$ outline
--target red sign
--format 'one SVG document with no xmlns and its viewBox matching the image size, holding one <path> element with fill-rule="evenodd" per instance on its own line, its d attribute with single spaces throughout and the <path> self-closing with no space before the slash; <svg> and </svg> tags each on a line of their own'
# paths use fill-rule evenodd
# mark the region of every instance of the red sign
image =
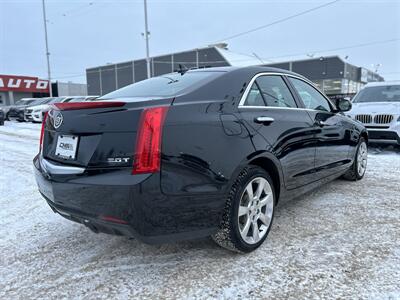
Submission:
<svg viewBox="0 0 400 300">
<path fill-rule="evenodd" d="M 30 92 L 49 93 L 49 84 L 48 80 L 43 80 L 36 77 L 19 76 L 9 75 L 0 75 L 0 91 L 7 91 L 26 92 Z"/>
</svg>

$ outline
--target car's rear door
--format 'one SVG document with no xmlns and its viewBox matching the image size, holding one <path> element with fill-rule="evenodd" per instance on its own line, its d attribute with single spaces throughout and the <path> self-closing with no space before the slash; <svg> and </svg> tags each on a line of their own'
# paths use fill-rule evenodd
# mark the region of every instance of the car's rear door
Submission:
<svg viewBox="0 0 400 300">
<path fill-rule="evenodd" d="M 334 105 L 314 87 L 303 79 L 287 76 L 288 79 L 306 108 L 308 113 L 313 120 L 317 142 L 316 147 L 316 154 L 315 167 L 319 178 L 331 175 L 346 167 L 349 162 L 349 153 L 351 141 L 352 127 L 346 116 L 340 113 L 335 112 Z"/>
<path fill-rule="evenodd" d="M 305 109 L 300 109 L 298 104 L 294 96 L 289 89 L 285 78 L 277 74 L 270 74 L 266 73 L 256 75 L 250 83 L 239 106 L 241 116 L 252 129 L 260 134 L 264 137 L 265 144 L 260 147 L 272 152 L 280 161 L 284 175 L 286 188 L 291 189 L 307 184 L 315 180 L 314 171 L 315 149 L 315 142 L 313 128 L 313 122 Z"/>
</svg>

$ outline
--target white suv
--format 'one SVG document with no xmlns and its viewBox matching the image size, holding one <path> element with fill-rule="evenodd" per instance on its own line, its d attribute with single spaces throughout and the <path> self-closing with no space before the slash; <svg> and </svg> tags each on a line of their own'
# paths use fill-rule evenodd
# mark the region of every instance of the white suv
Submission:
<svg viewBox="0 0 400 300">
<path fill-rule="evenodd" d="M 45 112 L 49 110 L 50 108 L 50 104 L 59 102 L 63 102 L 66 98 L 67 97 L 45 97 L 47 98 L 42 98 L 43 100 L 39 105 L 31 106 L 25 108 L 24 117 L 26 122 L 27 121 L 38 122 L 42 122 Z"/>
<path fill-rule="evenodd" d="M 346 115 L 362 123 L 367 128 L 370 142 L 388 143 L 400 145 L 400 81 L 395 82 L 390 82 L 368 83 L 354 98 L 352 108 Z"/>
<path fill-rule="evenodd" d="M 27 121 L 38 122 L 42 122 L 44 114 L 49 110 L 50 110 L 50 104 L 56 103 L 69 102 L 73 102 L 92 101 L 99 97 L 97 96 L 72 96 L 68 97 L 64 96 L 62 97 L 58 97 L 48 98 L 40 105 L 29 107 L 25 110 L 25 120 Z"/>
</svg>

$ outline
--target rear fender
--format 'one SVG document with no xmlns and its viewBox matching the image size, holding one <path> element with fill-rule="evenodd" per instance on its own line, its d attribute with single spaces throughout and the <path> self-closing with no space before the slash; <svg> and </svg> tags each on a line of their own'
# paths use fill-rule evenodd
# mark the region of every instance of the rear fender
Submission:
<svg viewBox="0 0 400 300">
<path fill-rule="evenodd" d="M 228 191 L 232 188 L 232 186 L 242 170 L 246 167 L 250 165 L 257 165 L 265 169 L 273 178 L 277 178 L 278 182 L 275 182 L 275 189 L 279 199 L 280 195 L 284 194 L 285 190 L 284 183 L 284 178 L 282 168 L 280 162 L 271 152 L 265 151 L 257 151 L 252 153 L 242 160 L 239 166 L 236 168 L 231 177 L 232 179 Z M 273 164 L 276 170 L 276 172 L 273 170 L 269 170 L 255 162 L 260 161 L 261 158 L 267 160 Z"/>
</svg>

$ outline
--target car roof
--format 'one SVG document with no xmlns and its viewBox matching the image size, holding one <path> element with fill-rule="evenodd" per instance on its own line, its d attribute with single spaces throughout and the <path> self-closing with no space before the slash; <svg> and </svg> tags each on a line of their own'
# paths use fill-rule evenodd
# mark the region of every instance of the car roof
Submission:
<svg viewBox="0 0 400 300">
<path fill-rule="evenodd" d="M 280 73 L 284 74 L 291 75 L 302 78 L 308 81 L 310 81 L 308 79 L 300 74 L 290 71 L 283 69 L 277 68 L 261 65 L 254 65 L 256 66 L 236 67 L 231 66 L 219 67 L 201 68 L 191 69 L 186 72 L 227 72 L 225 73 L 233 72 L 252 77 L 259 73 Z"/>
<path fill-rule="evenodd" d="M 392 81 L 376 82 L 372 82 L 368 83 L 363 87 L 365 88 L 379 86 L 387 86 L 396 85 L 400 85 L 400 80 L 395 80 L 397 81 Z"/>
<path fill-rule="evenodd" d="M 189 72 L 199 72 L 218 71 L 223 72 L 238 71 L 246 71 L 265 72 L 272 72 L 270 73 L 277 72 L 281 73 L 292 74 L 298 76 L 299 76 L 299 74 L 283 69 L 260 65 L 255 65 L 257 66 L 236 67 L 232 66 L 201 68 L 190 69 Z"/>
</svg>

